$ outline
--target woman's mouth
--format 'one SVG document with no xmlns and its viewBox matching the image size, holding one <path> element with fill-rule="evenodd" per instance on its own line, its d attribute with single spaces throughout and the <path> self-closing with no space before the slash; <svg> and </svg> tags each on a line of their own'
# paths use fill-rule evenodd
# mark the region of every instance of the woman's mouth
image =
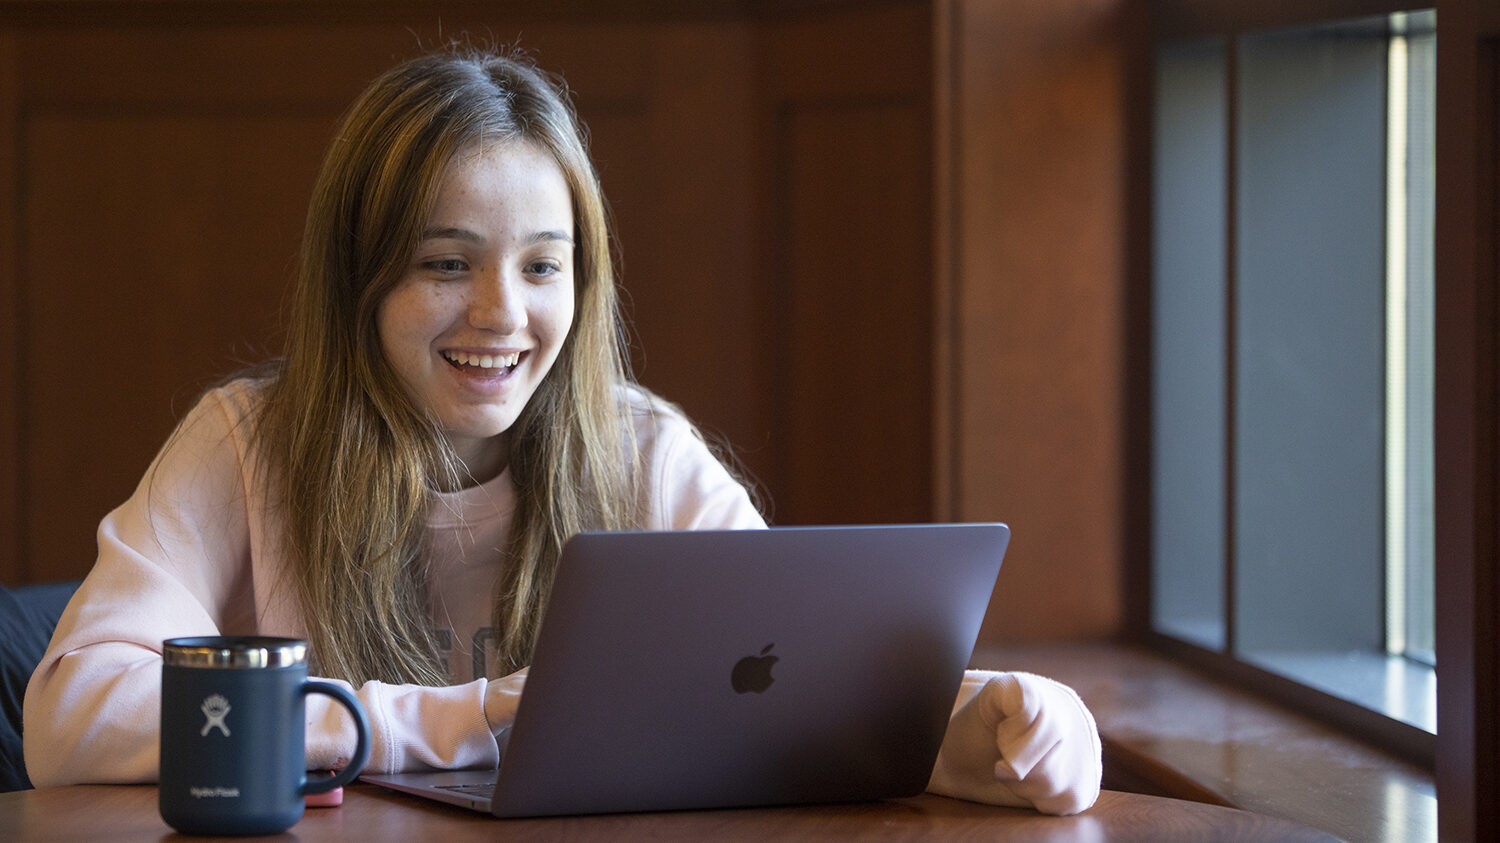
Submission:
<svg viewBox="0 0 1500 843">
<path fill-rule="evenodd" d="M 521 352 L 506 354 L 485 354 L 457 351 L 445 351 L 441 354 L 447 362 L 457 369 L 484 375 L 497 375 L 514 369 L 522 356 Z"/>
</svg>

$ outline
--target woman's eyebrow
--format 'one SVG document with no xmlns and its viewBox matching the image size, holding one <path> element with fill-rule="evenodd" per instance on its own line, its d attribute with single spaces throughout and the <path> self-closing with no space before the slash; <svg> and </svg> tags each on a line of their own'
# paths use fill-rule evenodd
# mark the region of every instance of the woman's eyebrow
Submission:
<svg viewBox="0 0 1500 843">
<path fill-rule="evenodd" d="M 452 239 L 470 242 L 480 242 L 484 239 L 475 231 L 452 226 L 439 226 L 426 229 L 422 235 L 422 240 L 445 239 Z"/>
<path fill-rule="evenodd" d="M 566 242 L 570 245 L 576 245 L 571 235 L 561 230 L 550 230 L 538 232 L 532 235 L 530 239 L 533 243 L 556 241 Z"/>
<path fill-rule="evenodd" d="M 424 230 L 421 240 L 452 239 L 475 243 L 483 242 L 484 238 L 479 234 L 471 230 L 453 226 L 437 226 Z M 528 238 L 528 242 L 539 243 L 557 241 L 564 242 L 570 245 L 576 245 L 571 235 L 561 230 L 547 230 L 534 233 Z"/>
</svg>

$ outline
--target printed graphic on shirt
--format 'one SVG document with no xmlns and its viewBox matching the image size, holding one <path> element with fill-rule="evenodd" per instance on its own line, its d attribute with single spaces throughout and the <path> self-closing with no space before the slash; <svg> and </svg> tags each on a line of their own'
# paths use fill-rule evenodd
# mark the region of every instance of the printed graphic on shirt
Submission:
<svg viewBox="0 0 1500 843">
<path fill-rule="evenodd" d="M 455 643 L 466 640 L 453 629 L 433 629 L 433 635 L 439 647 L 438 657 L 440 662 L 447 665 L 450 682 L 459 685 L 480 677 L 493 678 L 512 672 L 508 670 L 500 670 L 498 651 L 499 636 L 491 626 L 483 626 L 474 630 L 462 646 Z"/>
</svg>

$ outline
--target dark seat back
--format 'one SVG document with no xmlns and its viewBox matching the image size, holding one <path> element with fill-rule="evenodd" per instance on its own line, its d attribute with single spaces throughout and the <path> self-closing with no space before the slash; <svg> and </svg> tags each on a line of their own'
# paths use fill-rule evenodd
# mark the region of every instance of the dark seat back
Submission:
<svg viewBox="0 0 1500 843">
<path fill-rule="evenodd" d="M 22 747 L 22 703 L 29 678 L 44 654 L 61 614 L 80 583 L 74 581 L 31 585 L 10 589 L 0 586 L 0 715 L 0 792 L 28 789 L 32 786 L 25 769 Z"/>
</svg>

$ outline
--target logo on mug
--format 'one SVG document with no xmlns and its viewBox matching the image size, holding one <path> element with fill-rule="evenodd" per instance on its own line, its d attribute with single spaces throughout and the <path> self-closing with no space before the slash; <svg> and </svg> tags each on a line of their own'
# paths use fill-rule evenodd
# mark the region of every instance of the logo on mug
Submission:
<svg viewBox="0 0 1500 843">
<path fill-rule="evenodd" d="M 225 737 L 230 737 L 230 732 L 225 722 L 225 718 L 232 708 L 226 698 L 218 694 L 213 694 L 205 699 L 200 707 L 205 716 L 206 720 L 200 732 L 200 736 L 206 736 L 214 728 L 219 729 Z"/>
</svg>

